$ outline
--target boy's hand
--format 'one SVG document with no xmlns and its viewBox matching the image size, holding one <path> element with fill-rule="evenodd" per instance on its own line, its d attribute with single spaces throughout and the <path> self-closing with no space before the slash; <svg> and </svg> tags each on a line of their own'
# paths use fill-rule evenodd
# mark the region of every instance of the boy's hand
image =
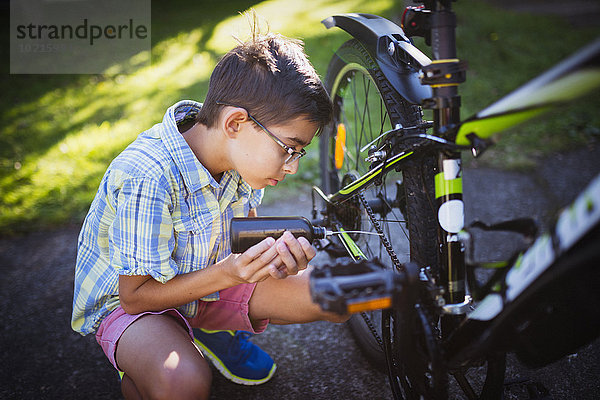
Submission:
<svg viewBox="0 0 600 400">
<path fill-rule="evenodd" d="M 272 238 L 267 238 L 241 254 L 232 254 L 223 261 L 231 264 L 229 271 L 233 276 L 233 279 L 241 283 L 251 283 L 263 281 L 270 276 L 276 279 L 282 279 L 290 275 L 295 275 L 300 271 L 306 269 L 310 260 L 315 257 L 316 251 L 305 238 L 296 239 L 291 233 L 287 232 L 276 241 Z"/>
<path fill-rule="evenodd" d="M 231 274 L 232 278 L 239 283 L 253 283 L 262 281 L 266 279 L 270 276 L 270 269 L 278 269 L 271 264 L 278 255 L 275 246 L 275 239 L 268 237 L 259 243 L 251 247 L 242 254 L 231 253 L 223 262 L 224 266 L 227 265 L 227 272 Z"/>
<path fill-rule="evenodd" d="M 282 279 L 289 275 L 296 275 L 298 272 L 307 268 L 309 261 L 313 259 L 316 255 L 316 251 L 309 241 L 303 237 L 297 239 L 289 232 L 285 232 L 283 236 L 276 241 L 275 246 L 277 250 L 278 256 L 273 264 L 277 266 L 278 276 L 271 275 L 276 278 Z"/>
</svg>

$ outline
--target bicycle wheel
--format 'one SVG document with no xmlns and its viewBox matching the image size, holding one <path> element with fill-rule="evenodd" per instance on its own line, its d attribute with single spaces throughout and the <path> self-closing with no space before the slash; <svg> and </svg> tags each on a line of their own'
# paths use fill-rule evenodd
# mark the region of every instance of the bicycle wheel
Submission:
<svg viewBox="0 0 600 400">
<path fill-rule="evenodd" d="M 369 170 L 369 163 L 365 161 L 369 147 L 382 145 L 380 135 L 400 124 L 406 128 L 421 123 L 422 114 L 419 107 L 410 104 L 391 87 L 374 61 L 358 41 L 350 40 L 341 46 L 330 62 L 325 82 L 334 103 L 334 124 L 331 130 L 324 133 L 320 140 L 320 165 L 323 189 L 332 194 Z M 384 339 L 391 349 L 394 367 L 390 375 L 393 391 L 402 391 L 406 397 L 447 398 L 448 378 L 436 340 L 439 334 L 436 326 L 439 316 L 434 306 L 421 305 L 413 313 L 392 309 L 390 323 L 386 324 L 385 339 L 383 338 L 381 311 L 351 317 L 349 323 L 352 333 L 362 351 L 375 366 L 383 368 L 386 364 L 382 346 Z M 422 267 L 429 266 L 434 277 L 439 273 L 437 226 L 434 186 L 437 164 L 436 155 L 425 155 L 402 166 L 401 171 L 390 173 L 380 182 L 366 190 L 363 194 L 400 263 L 411 261 Z M 480 368 L 465 367 L 465 371 L 452 371 L 462 391 L 469 398 L 497 398 L 501 396 L 505 363 L 503 354 L 487 357 Z M 353 198 L 330 210 L 331 216 L 347 230 L 375 230 L 361 200 Z M 375 236 L 355 235 L 354 239 L 369 259 L 378 258 L 391 268 L 395 265 L 382 240 Z"/>
<path fill-rule="evenodd" d="M 330 62 L 325 82 L 334 104 L 334 123 L 332 129 L 320 138 L 320 165 L 323 190 L 331 194 L 369 170 L 369 163 L 365 161 L 370 146 L 381 146 L 379 136 L 399 124 L 404 127 L 415 126 L 423 120 L 420 107 L 410 104 L 391 87 L 374 61 L 358 41 L 350 40 L 341 46 Z M 415 160 L 398 172 L 390 173 L 380 182 L 365 191 L 364 195 L 385 235 L 390 241 L 400 263 L 414 261 L 420 266 L 430 266 L 437 269 L 437 226 L 433 183 L 436 163 L 433 155 L 423 159 Z M 376 367 L 385 368 L 385 357 L 381 344 L 381 311 L 352 316 L 349 322 L 352 333 L 363 353 Z M 360 201 L 354 198 L 335 208 L 335 219 L 347 230 L 374 231 L 373 225 Z M 369 259 L 378 258 L 391 268 L 393 264 L 385 245 L 376 235 L 354 235 L 354 239 Z"/>
</svg>

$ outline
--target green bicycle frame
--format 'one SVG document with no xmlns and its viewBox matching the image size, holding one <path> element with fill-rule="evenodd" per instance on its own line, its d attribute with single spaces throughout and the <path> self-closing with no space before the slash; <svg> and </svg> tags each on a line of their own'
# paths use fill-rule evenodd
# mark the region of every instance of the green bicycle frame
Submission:
<svg viewBox="0 0 600 400">
<path fill-rule="evenodd" d="M 449 2 L 439 2 L 447 7 L 436 10 L 437 19 L 432 25 L 432 44 L 434 59 L 429 65 L 424 62 L 428 59 L 416 54 L 417 49 L 409 45 L 403 58 L 420 61 L 414 62 L 433 74 L 434 79 L 422 81 L 423 87 L 431 90 L 417 90 L 413 81 L 406 79 L 410 84 L 408 88 L 397 87 L 400 93 L 411 93 L 428 94 L 432 97 L 420 101 L 425 107 L 434 109 L 434 135 L 465 147 L 471 146 L 474 153 L 479 152 L 478 146 L 495 134 L 533 118 L 557 106 L 590 92 L 600 86 L 600 40 L 596 41 L 540 76 L 461 123 L 459 114 L 460 100 L 457 87 L 461 80 L 460 73 L 445 82 L 435 78 L 435 74 L 449 68 L 460 69 L 461 63 L 456 57 L 454 33 L 456 21 Z M 438 205 L 439 239 L 442 256 L 441 265 L 444 275 L 444 284 L 449 288 L 445 300 L 450 304 L 463 304 L 465 291 L 464 260 L 458 235 L 464 224 L 462 194 L 461 153 L 441 150 L 438 162 L 438 173 L 435 178 L 435 195 Z M 392 28 L 373 16 L 367 19 L 355 14 L 331 16 L 327 21 L 327 27 L 337 26 L 347 31 L 360 41 L 386 70 L 386 76 L 390 76 L 389 63 L 384 61 L 378 44 L 390 39 L 387 30 Z M 402 163 L 410 159 L 418 150 L 397 153 L 372 168 L 365 174 L 328 197 L 327 201 L 334 205 L 342 203 L 381 179 L 389 170 L 402 168 Z M 347 249 L 356 249 L 350 253 L 354 257 L 361 257 L 357 246 L 348 235 L 343 242 Z M 403 46 L 398 46 L 396 51 L 402 51 Z M 403 86 L 400 82 L 394 82 L 397 86 Z"/>
</svg>

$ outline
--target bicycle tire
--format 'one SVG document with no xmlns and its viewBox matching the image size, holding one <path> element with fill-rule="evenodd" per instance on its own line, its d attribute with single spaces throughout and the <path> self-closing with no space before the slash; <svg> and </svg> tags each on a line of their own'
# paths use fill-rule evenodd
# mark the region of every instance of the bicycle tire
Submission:
<svg viewBox="0 0 600 400">
<path fill-rule="evenodd" d="M 357 40 L 352 39 L 341 46 L 331 60 L 325 80 L 325 85 L 332 98 L 334 106 L 334 125 L 320 137 L 320 166 L 323 190 L 327 193 L 334 193 L 342 187 L 347 177 L 367 172 L 369 165 L 363 161 L 365 155 L 361 148 L 384 132 L 399 124 L 405 127 L 414 126 L 423 121 L 420 107 L 409 103 L 396 92 L 388 82 L 374 60 Z M 394 211 L 394 223 L 384 217 L 380 223 L 385 232 L 397 242 L 401 239 L 405 243 L 394 243 L 394 249 L 400 249 L 399 259 L 401 263 L 412 261 L 421 266 L 430 266 L 436 270 L 438 265 L 437 234 L 437 222 L 435 218 L 434 177 L 436 166 L 435 155 L 411 162 L 400 174 L 389 173 L 387 179 L 394 175 L 402 178 L 402 185 L 397 187 L 405 192 L 399 195 L 406 204 L 401 211 L 402 219 Z M 348 323 L 354 338 L 362 352 L 373 365 L 379 368 L 385 368 L 385 356 L 378 340 L 360 315 L 354 315 Z M 372 230 L 370 223 L 364 220 L 364 210 L 360 210 L 361 226 L 357 221 L 356 202 L 349 201 L 343 204 L 346 214 L 341 216 L 343 227 L 349 230 Z M 378 257 L 388 265 L 393 265 L 376 237 L 355 236 L 368 258 Z M 335 156 L 336 140 L 340 124 L 344 124 L 346 137 L 345 156 L 348 160 L 341 166 L 336 164 Z M 365 193 L 368 201 L 383 195 L 387 200 L 387 186 L 384 182 Z M 381 326 L 381 310 L 370 313 L 376 324 Z"/>
</svg>

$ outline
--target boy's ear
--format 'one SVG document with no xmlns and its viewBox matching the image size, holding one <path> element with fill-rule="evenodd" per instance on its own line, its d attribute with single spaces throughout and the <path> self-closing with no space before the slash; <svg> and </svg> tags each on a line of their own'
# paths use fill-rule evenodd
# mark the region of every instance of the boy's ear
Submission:
<svg viewBox="0 0 600 400">
<path fill-rule="evenodd" d="M 248 116 L 247 111 L 241 108 L 232 107 L 228 107 L 222 114 L 221 124 L 222 130 L 227 136 L 232 138 L 236 136 L 241 129 L 241 124 L 248 121 Z"/>
</svg>

